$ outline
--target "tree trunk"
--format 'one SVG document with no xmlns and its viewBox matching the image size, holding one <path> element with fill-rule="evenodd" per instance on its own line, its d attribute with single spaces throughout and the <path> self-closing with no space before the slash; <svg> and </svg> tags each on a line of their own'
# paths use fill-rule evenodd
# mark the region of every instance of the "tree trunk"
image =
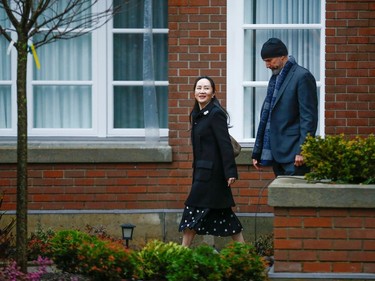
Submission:
<svg viewBox="0 0 375 281">
<path fill-rule="evenodd" d="M 17 132 L 17 203 L 16 228 L 17 232 L 16 243 L 16 257 L 18 266 L 20 266 L 22 272 L 27 272 L 27 222 L 28 200 L 28 183 L 27 160 L 27 111 L 26 79 L 27 77 L 27 38 L 23 40 L 20 37 L 18 43 L 19 44 L 17 66 L 17 111 L 18 115 Z"/>
</svg>

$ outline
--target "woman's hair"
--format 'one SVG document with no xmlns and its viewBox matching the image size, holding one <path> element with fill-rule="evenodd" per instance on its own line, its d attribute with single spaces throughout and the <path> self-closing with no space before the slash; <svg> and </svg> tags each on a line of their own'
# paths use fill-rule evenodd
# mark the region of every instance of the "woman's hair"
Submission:
<svg viewBox="0 0 375 281">
<path fill-rule="evenodd" d="M 195 91 L 197 83 L 202 79 L 207 79 L 210 83 L 213 90 L 213 94 L 217 93 L 216 92 L 216 87 L 214 82 L 212 78 L 208 76 L 201 76 L 196 79 L 194 84 L 193 91 Z M 215 104 L 217 106 L 226 114 L 228 121 L 228 126 L 229 124 L 229 120 L 230 118 L 228 113 L 221 105 L 219 101 L 216 97 L 216 95 L 215 94 L 212 98 L 211 102 Z M 199 104 L 196 99 L 192 110 L 190 113 L 189 118 L 190 123 L 192 123 L 192 116 L 193 112 L 198 112 L 200 111 Z"/>
</svg>

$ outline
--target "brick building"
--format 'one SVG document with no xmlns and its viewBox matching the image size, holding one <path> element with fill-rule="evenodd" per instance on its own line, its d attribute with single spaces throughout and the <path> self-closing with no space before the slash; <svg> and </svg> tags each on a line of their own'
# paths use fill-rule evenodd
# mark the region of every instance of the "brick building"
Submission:
<svg viewBox="0 0 375 281">
<path fill-rule="evenodd" d="M 123 14 L 118 15 L 106 25 L 92 33 L 91 40 L 72 45 L 80 51 L 83 45 L 90 50 L 88 59 L 92 64 L 78 63 L 78 71 L 84 77 L 67 77 L 66 72 L 72 73 L 75 67 L 52 74 L 54 67 L 46 66 L 49 55 L 63 62 L 68 58 L 56 56 L 67 46 L 53 44 L 46 50 L 40 50 L 41 72 L 33 66 L 30 72 L 31 108 L 29 163 L 29 231 L 35 230 L 38 225 L 55 229 L 103 225 L 111 234 L 120 236 L 120 224 L 128 222 L 136 224 L 133 245 L 141 245 L 151 238 L 180 241 L 177 226 L 191 182 L 191 152 L 188 116 L 193 104 L 193 82 L 198 75 L 209 75 L 216 81 L 218 96 L 231 115 L 231 132 L 243 145 L 242 153 L 237 159 L 240 180 L 232 187 L 237 205 L 235 209 L 245 226 L 245 239 L 249 241 L 257 234 L 272 232 L 273 210 L 267 203 L 267 186 L 274 178 L 271 170 L 267 168 L 260 172 L 253 169 L 250 157 L 261 103 L 269 76 L 259 56 L 260 48 L 266 37 L 280 36 L 300 64 L 312 70 L 317 79 L 319 100 L 319 134 L 369 135 L 375 131 L 375 39 L 374 1 L 327 0 L 289 1 L 164 0 L 155 2 L 153 13 L 154 56 L 152 60 L 156 65 L 154 76 L 159 113 L 157 133 L 150 136 L 147 118 L 152 118 L 146 106 L 148 102 L 138 97 L 133 100 L 127 94 L 142 92 L 144 72 L 136 67 L 147 61 L 144 53 L 137 53 L 142 40 L 147 33 L 142 25 L 145 6 L 139 5 L 148 1 L 130 1 Z M 49 101 L 39 100 L 51 85 L 55 87 L 62 86 L 57 92 L 64 93 L 72 86 L 80 85 L 89 92 L 89 100 L 81 100 L 83 106 L 76 111 L 82 112 L 86 104 L 91 105 L 88 123 L 64 125 L 44 124 L 53 114 L 37 115 L 45 108 L 50 108 Z M 13 121 L 0 127 L 0 188 L 6 192 L 3 206 L 9 215 L 14 214 L 16 207 L 16 117 L 13 112 L 9 117 Z M 1 40 L 3 56 L 9 61 L 0 79 L 1 92 L 14 94 L 15 55 L 6 56 L 7 43 Z M 74 65 L 74 59 L 70 53 L 67 61 Z M 133 122 L 131 116 L 143 115 Z M 218 239 L 215 243 L 225 243 L 226 239 Z M 135 20 L 127 22 L 122 17 Z M 9 103 L 14 111 L 14 101 Z"/>
</svg>

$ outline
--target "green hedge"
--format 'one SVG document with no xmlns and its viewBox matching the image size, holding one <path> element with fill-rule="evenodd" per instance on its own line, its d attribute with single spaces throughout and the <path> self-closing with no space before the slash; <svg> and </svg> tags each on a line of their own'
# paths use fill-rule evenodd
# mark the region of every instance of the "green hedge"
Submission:
<svg viewBox="0 0 375 281">
<path fill-rule="evenodd" d="M 361 183 L 366 184 L 375 183 L 375 138 L 373 134 L 366 138 L 362 137 L 349 138 L 342 135 L 330 135 L 323 138 L 319 136 L 315 137 L 308 136 L 306 141 L 302 146 L 302 152 L 306 165 L 311 168 L 311 172 L 305 175 L 305 178 L 310 181 L 331 181 L 339 183 L 352 183 L 356 184 Z"/>
<path fill-rule="evenodd" d="M 257 254 L 254 245 L 234 242 L 229 244 L 219 252 L 207 245 L 203 245 L 193 248 L 187 248 L 173 242 L 166 243 L 158 240 L 149 241 L 140 251 L 125 249 L 121 241 L 116 241 L 105 239 L 75 230 L 58 231 L 48 242 L 50 250 L 45 254 L 52 259 L 57 268 L 67 272 L 80 274 L 88 276 L 94 280 L 106 280 L 110 281 L 121 280 L 127 280 L 192 281 L 197 280 L 202 281 L 206 280 L 211 281 L 260 281 L 267 280 L 266 262 Z"/>
</svg>

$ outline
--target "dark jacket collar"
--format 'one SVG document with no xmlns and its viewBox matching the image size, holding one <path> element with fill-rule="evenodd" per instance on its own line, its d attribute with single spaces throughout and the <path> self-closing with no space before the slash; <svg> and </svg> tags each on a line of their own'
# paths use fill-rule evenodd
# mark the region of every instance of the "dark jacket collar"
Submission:
<svg viewBox="0 0 375 281">
<path fill-rule="evenodd" d="M 215 106 L 215 105 L 212 101 L 206 105 L 203 109 L 197 112 L 194 112 L 193 114 L 193 118 L 195 119 L 200 117 L 209 115 L 209 114 Z"/>
</svg>

